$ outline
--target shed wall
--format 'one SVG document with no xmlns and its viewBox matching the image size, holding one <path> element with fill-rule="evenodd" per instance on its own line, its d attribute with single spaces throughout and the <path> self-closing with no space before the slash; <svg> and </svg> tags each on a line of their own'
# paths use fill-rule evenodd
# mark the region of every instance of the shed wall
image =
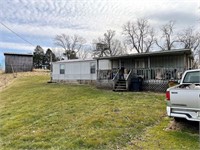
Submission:
<svg viewBox="0 0 200 150">
<path fill-rule="evenodd" d="M 32 71 L 33 67 L 33 58 L 32 56 L 28 56 L 12 55 L 5 55 L 5 72 L 8 73 L 12 73 L 13 71 L 15 72 L 19 72 Z"/>
</svg>

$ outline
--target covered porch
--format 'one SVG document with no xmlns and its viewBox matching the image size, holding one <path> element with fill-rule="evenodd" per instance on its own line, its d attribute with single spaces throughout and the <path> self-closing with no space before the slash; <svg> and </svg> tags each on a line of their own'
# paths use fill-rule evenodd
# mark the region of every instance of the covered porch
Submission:
<svg viewBox="0 0 200 150">
<path fill-rule="evenodd" d="M 165 91 L 168 86 L 168 81 L 172 80 L 176 81 L 180 79 L 184 71 L 190 68 L 192 68 L 193 60 L 192 54 L 191 50 L 187 50 L 183 49 L 185 50 L 163 51 L 148 53 L 136 54 L 120 56 L 109 57 L 97 58 L 97 82 L 101 83 L 105 86 L 108 82 L 108 86 L 114 90 L 128 91 L 132 89 L 134 82 L 138 79 L 142 80 L 142 90 L 155 91 Z"/>
</svg>

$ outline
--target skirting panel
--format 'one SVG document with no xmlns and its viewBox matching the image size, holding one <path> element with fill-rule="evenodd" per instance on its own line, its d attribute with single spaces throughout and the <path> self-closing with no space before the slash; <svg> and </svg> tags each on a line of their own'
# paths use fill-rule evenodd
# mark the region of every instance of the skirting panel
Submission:
<svg viewBox="0 0 200 150">
<path fill-rule="evenodd" d="M 165 80 L 145 80 L 143 83 L 142 87 L 143 91 L 147 91 L 158 92 L 165 92 L 169 86 L 168 85 L 168 79 L 167 81 Z"/>
</svg>

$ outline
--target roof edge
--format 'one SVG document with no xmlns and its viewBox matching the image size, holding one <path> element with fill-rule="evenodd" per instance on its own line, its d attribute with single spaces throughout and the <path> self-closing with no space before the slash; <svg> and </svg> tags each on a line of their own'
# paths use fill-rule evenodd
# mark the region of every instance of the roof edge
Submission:
<svg viewBox="0 0 200 150">
<path fill-rule="evenodd" d="M 173 49 L 171 50 L 160 51 L 156 51 L 145 53 L 140 53 L 128 54 L 115 56 L 103 57 L 95 57 L 94 59 L 100 60 L 101 59 L 115 59 L 119 58 L 134 57 L 138 57 L 147 56 L 166 55 L 170 54 L 173 55 L 171 54 L 185 53 L 192 54 L 192 50 L 190 49 Z"/>
<path fill-rule="evenodd" d="M 10 55 L 23 56 L 33 56 L 33 54 L 25 54 L 13 53 L 4 53 L 4 57 L 6 55 Z"/>
</svg>

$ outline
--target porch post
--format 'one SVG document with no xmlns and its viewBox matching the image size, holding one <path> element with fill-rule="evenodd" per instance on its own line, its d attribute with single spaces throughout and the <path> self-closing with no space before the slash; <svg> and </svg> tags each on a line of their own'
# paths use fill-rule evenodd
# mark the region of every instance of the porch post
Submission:
<svg viewBox="0 0 200 150">
<path fill-rule="evenodd" d="M 150 60 L 150 56 L 148 56 L 148 79 L 151 79 L 151 72 L 150 68 L 151 68 Z"/>
<path fill-rule="evenodd" d="M 99 80 L 99 60 L 97 58 L 97 80 Z"/>
<path fill-rule="evenodd" d="M 199 56 L 198 64 L 198 68 L 200 68 L 200 49 L 198 55 L 199 55 L 198 58 Z M 193 62 L 194 64 L 194 61 Z"/>
<path fill-rule="evenodd" d="M 111 60 L 111 70 L 113 70 L 113 60 Z"/>
<path fill-rule="evenodd" d="M 184 69 L 187 70 L 188 68 L 188 64 L 186 54 L 184 52 Z"/>
<path fill-rule="evenodd" d="M 119 70 L 121 67 L 121 59 L 119 59 Z"/>
</svg>

